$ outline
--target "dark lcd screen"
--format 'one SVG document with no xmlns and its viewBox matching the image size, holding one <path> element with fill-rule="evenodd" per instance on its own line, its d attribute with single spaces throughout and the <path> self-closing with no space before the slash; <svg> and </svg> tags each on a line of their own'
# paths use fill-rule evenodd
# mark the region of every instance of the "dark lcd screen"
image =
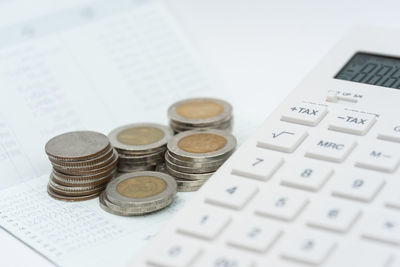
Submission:
<svg viewBox="0 0 400 267">
<path fill-rule="evenodd" d="M 346 64 L 334 78 L 339 79 L 350 81 L 398 89 L 400 89 L 400 58 L 391 57 L 358 52 Z"/>
</svg>

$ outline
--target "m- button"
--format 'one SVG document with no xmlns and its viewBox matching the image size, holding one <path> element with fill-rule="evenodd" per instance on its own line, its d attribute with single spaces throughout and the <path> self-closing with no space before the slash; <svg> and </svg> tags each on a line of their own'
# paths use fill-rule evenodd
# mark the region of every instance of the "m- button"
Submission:
<svg viewBox="0 0 400 267">
<path fill-rule="evenodd" d="M 313 139 L 306 151 L 305 156 L 307 157 L 324 160 L 335 162 L 339 163 L 344 161 L 354 148 L 356 146 L 356 142 L 351 138 L 347 138 L 349 137 L 327 134 L 320 137 Z"/>
<path fill-rule="evenodd" d="M 300 104 L 291 105 L 287 107 L 283 114 L 282 113 L 281 120 L 284 121 L 294 123 L 311 126 L 316 126 L 323 118 L 328 112 L 326 108 L 319 106 L 300 103 Z"/>
<path fill-rule="evenodd" d="M 395 171 L 400 163 L 399 152 L 400 146 L 396 147 L 396 143 L 391 146 L 382 142 L 377 143 L 373 144 L 369 147 L 360 152 L 355 163 L 357 167 L 376 170 L 390 173 Z"/>
<path fill-rule="evenodd" d="M 332 120 L 329 125 L 329 130 L 331 130 L 343 132 L 358 135 L 365 135 L 373 125 L 376 121 L 376 116 L 368 114 L 362 114 L 354 112 L 345 112 L 335 116 Z"/>
</svg>

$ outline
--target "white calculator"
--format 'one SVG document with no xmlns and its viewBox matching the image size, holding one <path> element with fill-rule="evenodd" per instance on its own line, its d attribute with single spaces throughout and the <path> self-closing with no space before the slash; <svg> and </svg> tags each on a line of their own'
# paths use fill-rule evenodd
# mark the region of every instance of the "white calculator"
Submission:
<svg viewBox="0 0 400 267">
<path fill-rule="evenodd" d="M 341 267 L 400 267 L 400 43 L 399 32 L 387 32 L 369 29 L 355 31 L 337 45 L 311 73 L 267 119 L 255 134 L 246 141 L 166 227 L 144 250 L 131 266 L 184 267 L 303 267 L 308 266 Z"/>
</svg>

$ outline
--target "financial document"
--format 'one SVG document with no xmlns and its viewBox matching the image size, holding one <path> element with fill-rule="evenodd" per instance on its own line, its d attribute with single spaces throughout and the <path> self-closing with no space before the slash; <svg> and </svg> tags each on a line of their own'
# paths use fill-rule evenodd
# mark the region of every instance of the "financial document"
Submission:
<svg viewBox="0 0 400 267">
<path fill-rule="evenodd" d="M 145 243 L 155 235 L 172 215 L 191 197 L 193 193 L 179 193 L 171 206 L 157 213 L 138 217 L 121 217 L 106 213 L 99 207 L 98 199 L 74 203 L 57 201 L 49 197 L 46 192 L 51 166 L 44 151 L 44 145 L 51 137 L 67 131 L 87 129 L 108 134 L 112 129 L 124 124 L 138 122 L 155 122 L 167 124 L 167 107 L 177 100 L 188 97 L 205 96 L 218 97 L 230 100 L 230 96 L 215 82 L 170 15 L 162 2 L 121 0 L 116 3 L 108 0 L 92 2 L 60 10 L 23 22 L 0 27 L 0 172 L 0 226 L 53 263 L 60 266 L 124 266 Z"/>
</svg>

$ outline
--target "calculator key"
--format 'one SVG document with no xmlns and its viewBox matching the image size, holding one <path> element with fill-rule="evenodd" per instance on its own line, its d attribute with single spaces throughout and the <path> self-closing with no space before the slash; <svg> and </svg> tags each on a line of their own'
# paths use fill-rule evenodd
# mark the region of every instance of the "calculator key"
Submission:
<svg viewBox="0 0 400 267">
<path fill-rule="evenodd" d="M 358 243 L 360 242 L 350 244 L 346 242 L 345 244 L 341 244 L 329 260 L 324 266 L 325 267 L 383 267 L 387 267 L 391 260 L 392 260 L 392 256 L 384 249 L 379 249 L 375 247 L 377 246 L 372 247 L 368 244 Z"/>
<path fill-rule="evenodd" d="M 321 137 L 315 138 L 311 141 L 310 145 L 307 149 L 305 155 L 307 157 L 335 162 L 342 163 L 356 146 L 356 142 L 350 137 L 332 134 L 326 134 Z"/>
<path fill-rule="evenodd" d="M 259 148 L 255 148 L 255 149 L 243 154 L 240 158 L 236 158 L 233 164 L 232 163 L 233 168 L 231 173 L 235 175 L 256 179 L 266 181 L 279 169 L 284 162 L 282 158 L 277 155 L 272 155 L 268 153 L 269 152 Z"/>
<path fill-rule="evenodd" d="M 358 135 L 365 135 L 374 124 L 376 121 L 376 117 L 377 116 L 373 115 L 346 111 L 334 116 L 329 124 L 329 130 L 331 130 Z"/>
<path fill-rule="evenodd" d="M 232 219 L 229 216 L 219 212 L 208 210 L 195 210 L 190 214 L 188 214 L 184 223 L 177 228 L 177 232 L 208 240 L 212 240 L 216 238 L 218 234 L 222 232 Z"/>
<path fill-rule="evenodd" d="M 350 171 L 339 175 L 335 180 L 335 184 L 332 193 L 335 196 L 351 199 L 359 201 L 368 202 L 372 200 L 378 193 L 381 190 L 385 183 L 384 179 L 380 177 L 373 174 L 354 171 Z"/>
<path fill-rule="evenodd" d="M 248 257 L 246 257 L 242 255 L 241 256 L 233 254 L 231 251 L 211 251 L 209 252 L 204 254 L 194 266 L 197 267 L 253 267 L 254 265 L 253 260 Z"/>
<path fill-rule="evenodd" d="M 400 147 L 391 147 L 386 144 L 380 143 L 376 143 L 360 152 L 356 159 L 355 166 L 362 168 L 370 169 L 378 171 L 387 172 L 391 173 L 395 171 L 400 163 L 400 160 L 398 152 Z"/>
<path fill-rule="evenodd" d="M 347 205 L 343 205 L 342 203 L 329 202 L 327 203 L 322 203 L 316 206 L 314 210 L 311 210 L 311 214 L 309 218 L 308 217 L 308 226 L 339 232 L 347 232 L 354 223 L 361 213 L 359 209 Z"/>
<path fill-rule="evenodd" d="M 179 242 L 173 240 L 167 245 L 162 246 L 160 250 L 156 251 L 152 257 L 146 262 L 152 266 L 163 267 L 186 267 L 191 265 L 201 253 L 201 247 L 188 242 L 179 241 Z"/>
<path fill-rule="evenodd" d="M 215 185 L 214 187 L 210 188 L 206 195 L 205 200 L 208 203 L 217 205 L 229 208 L 238 210 L 243 208 L 258 191 L 258 187 L 255 185 L 247 182 L 235 177 L 228 177 L 226 180 Z"/>
<path fill-rule="evenodd" d="M 367 239 L 399 246 L 400 244 L 400 215 L 396 213 L 383 212 L 381 213 L 375 213 L 370 215 L 366 221 L 364 228 L 362 232 L 362 237 Z"/>
<path fill-rule="evenodd" d="M 306 125 L 311 126 L 315 126 L 325 117 L 328 112 L 326 108 L 321 106 L 312 105 L 308 104 L 300 103 L 301 104 L 290 105 L 284 112 L 281 117 L 282 122 L 283 121 Z"/>
<path fill-rule="evenodd" d="M 398 124 L 389 124 L 385 126 L 382 125 L 380 130 L 378 134 L 378 139 L 395 142 L 400 142 L 400 123 L 396 123 Z"/>
<path fill-rule="evenodd" d="M 392 257 L 389 264 L 384 266 L 387 267 L 385 266 L 390 267 L 400 267 L 400 256 L 398 255 L 397 257 L 393 257 L 392 255 Z"/>
<path fill-rule="evenodd" d="M 261 195 L 260 197 L 255 210 L 256 214 L 286 221 L 291 221 L 295 219 L 305 207 L 308 203 L 308 199 L 302 196 L 295 194 L 292 192 L 285 193 L 281 192 L 277 193 L 272 192 Z"/>
<path fill-rule="evenodd" d="M 335 243 L 331 240 L 320 236 L 308 235 L 305 234 L 296 236 L 289 240 L 285 249 L 281 254 L 282 258 L 303 263 L 314 265 L 319 265 L 323 263 L 328 257 L 331 253 L 335 247 Z"/>
<path fill-rule="evenodd" d="M 391 192 L 387 192 L 387 198 L 385 202 L 385 204 L 388 208 L 389 207 L 397 209 L 400 209 L 400 190 L 398 190 L 397 185 L 395 189 L 394 187 Z"/>
<path fill-rule="evenodd" d="M 262 130 L 257 142 L 257 146 L 263 148 L 280 151 L 283 152 L 290 153 L 294 152 L 297 148 L 304 140 L 308 135 L 307 131 L 300 127 L 297 127 L 293 125 L 288 124 L 284 125 L 270 129 Z"/>
<path fill-rule="evenodd" d="M 277 240 L 282 233 L 282 230 L 278 227 L 271 225 L 267 224 L 263 219 L 253 218 L 244 219 L 237 221 L 228 234 L 228 245 L 249 250 L 262 253 L 268 250 Z"/>
<path fill-rule="evenodd" d="M 289 170 L 282 180 L 280 184 L 287 186 L 312 191 L 317 191 L 323 186 L 333 173 L 333 168 L 325 166 L 312 161 L 302 161 L 304 162 L 299 162 L 294 166 L 288 166 Z"/>
</svg>

